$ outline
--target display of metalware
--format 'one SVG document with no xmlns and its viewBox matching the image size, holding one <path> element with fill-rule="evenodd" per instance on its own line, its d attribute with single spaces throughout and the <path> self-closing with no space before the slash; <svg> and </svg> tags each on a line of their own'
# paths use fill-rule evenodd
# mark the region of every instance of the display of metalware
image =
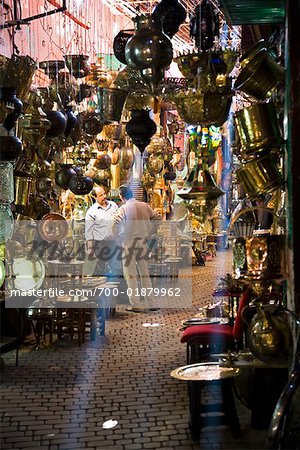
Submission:
<svg viewBox="0 0 300 450">
<path fill-rule="evenodd" d="M 0 162 L 0 203 L 12 203 L 14 200 L 14 176 L 13 172 L 14 168 L 12 163 L 10 162 Z"/>
<path fill-rule="evenodd" d="M 259 100 L 265 99 L 278 82 L 284 80 L 284 68 L 276 63 L 272 56 L 265 47 L 259 49 L 259 46 L 255 46 L 253 52 L 249 51 L 248 55 L 240 60 L 242 69 L 234 84 L 234 89 L 239 90 L 248 94 Z"/>
<path fill-rule="evenodd" d="M 164 71 L 171 63 L 173 55 L 172 43 L 168 37 L 155 24 L 151 15 L 141 15 L 134 18 L 135 28 L 136 32 L 127 42 L 125 48 L 125 57 L 128 65 L 135 69 L 140 71 L 141 76 L 153 92 L 164 76 Z"/>
<path fill-rule="evenodd" d="M 282 143 L 282 139 L 278 121 L 275 108 L 272 103 L 259 103 L 243 109 L 235 113 L 235 122 L 243 151 L 245 155 L 250 155 L 254 152 L 259 151 L 268 147 L 273 147 L 278 146 Z"/>
<path fill-rule="evenodd" d="M 118 122 L 120 121 L 123 109 L 128 93 L 127 91 L 121 89 L 115 88 L 98 88 L 97 91 L 98 103 L 99 115 L 100 119 L 103 123 Z"/>
<path fill-rule="evenodd" d="M 200 90 L 193 90 L 191 89 L 187 91 L 181 91 L 173 95 L 173 99 L 176 105 L 179 114 L 182 119 L 189 124 L 194 125 L 205 125 L 207 126 L 212 125 L 221 126 L 227 119 L 227 118 L 231 104 L 232 95 L 230 93 L 226 94 L 218 94 L 204 93 Z"/>
<path fill-rule="evenodd" d="M 276 163 L 276 159 L 271 155 L 265 155 L 261 157 L 248 162 L 236 171 L 236 176 L 238 181 L 243 187 L 249 198 L 253 199 L 260 195 L 272 192 L 282 186 L 283 180 Z"/>
</svg>

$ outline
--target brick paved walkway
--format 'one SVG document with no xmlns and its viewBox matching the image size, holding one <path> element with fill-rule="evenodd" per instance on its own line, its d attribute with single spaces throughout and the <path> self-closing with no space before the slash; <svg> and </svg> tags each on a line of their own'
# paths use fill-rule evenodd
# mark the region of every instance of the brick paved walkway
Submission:
<svg viewBox="0 0 300 450">
<path fill-rule="evenodd" d="M 51 346 L 46 346 L 35 352 L 29 344 L 21 352 L 19 366 L 15 368 L 13 352 L 4 356 L 5 367 L 1 369 L 1 449 L 49 449 L 53 450 L 90 449 L 109 450 L 172 449 L 261 449 L 264 433 L 251 430 L 249 424 L 249 411 L 238 405 L 243 437 L 235 440 L 227 426 L 203 429 L 199 443 L 191 440 L 188 425 L 188 402 L 186 384 L 169 376 L 170 370 L 185 364 L 185 346 L 181 344 L 178 330 L 181 320 L 192 316 L 198 307 L 207 303 L 211 298 L 211 293 L 220 277 L 231 271 L 231 256 L 229 252 L 219 252 L 216 258 L 205 266 L 193 268 L 193 307 L 189 310 L 163 310 L 149 314 L 137 314 L 120 312 L 106 322 L 106 336 L 99 336 L 95 342 L 87 341 L 80 348 L 75 341 L 57 341 Z M 109 419 L 119 421 L 113 429 L 103 429 L 102 424 Z M 207 400 L 219 395 L 217 390 L 209 389 Z"/>
</svg>

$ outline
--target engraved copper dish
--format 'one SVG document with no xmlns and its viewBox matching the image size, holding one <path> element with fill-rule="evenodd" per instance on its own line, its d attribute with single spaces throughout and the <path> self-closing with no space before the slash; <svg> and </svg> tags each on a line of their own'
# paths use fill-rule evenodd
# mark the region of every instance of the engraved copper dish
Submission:
<svg viewBox="0 0 300 450">
<path fill-rule="evenodd" d="M 38 228 L 39 233 L 42 238 L 43 239 L 48 242 L 52 242 L 59 241 L 63 239 L 67 236 L 69 228 L 68 224 L 65 218 L 61 215 L 57 213 L 49 213 L 42 217 L 42 220 L 39 221 Z"/>
</svg>

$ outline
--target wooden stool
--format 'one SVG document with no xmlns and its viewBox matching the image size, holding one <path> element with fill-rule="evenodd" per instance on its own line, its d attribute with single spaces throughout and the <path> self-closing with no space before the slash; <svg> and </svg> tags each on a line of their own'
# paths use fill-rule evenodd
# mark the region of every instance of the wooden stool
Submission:
<svg viewBox="0 0 300 450">
<path fill-rule="evenodd" d="M 236 376 L 240 373 L 239 369 L 228 367 L 223 367 L 216 363 L 199 363 L 181 367 L 172 371 L 170 375 L 177 379 L 189 382 L 188 389 L 190 412 L 190 420 L 189 425 L 193 439 L 198 440 L 200 436 L 201 428 L 204 426 L 220 424 L 228 424 L 230 427 L 235 438 L 240 436 L 240 427 L 235 405 L 234 397 L 232 387 L 232 378 Z M 214 404 L 204 405 L 201 400 L 203 389 L 209 385 L 218 383 L 221 386 L 222 404 Z M 208 411 L 210 413 L 222 413 L 222 415 L 207 415 Z"/>
</svg>

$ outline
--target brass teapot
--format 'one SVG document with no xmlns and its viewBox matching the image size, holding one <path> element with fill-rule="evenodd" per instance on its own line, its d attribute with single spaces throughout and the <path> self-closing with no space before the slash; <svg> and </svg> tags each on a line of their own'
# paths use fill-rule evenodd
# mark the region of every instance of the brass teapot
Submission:
<svg viewBox="0 0 300 450">
<path fill-rule="evenodd" d="M 269 304 L 263 304 L 259 300 L 255 302 L 256 312 L 247 329 L 247 342 L 251 351 L 255 357 L 264 362 L 269 363 L 276 363 L 283 364 L 287 363 L 288 357 L 292 347 L 292 334 L 291 327 L 288 320 L 287 311 L 280 306 Z"/>
</svg>

